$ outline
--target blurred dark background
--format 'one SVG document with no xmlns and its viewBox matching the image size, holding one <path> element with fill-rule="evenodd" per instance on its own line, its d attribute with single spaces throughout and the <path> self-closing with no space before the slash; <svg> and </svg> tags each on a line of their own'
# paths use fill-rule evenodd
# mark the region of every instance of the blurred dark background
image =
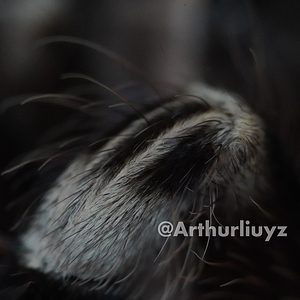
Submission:
<svg viewBox="0 0 300 300">
<path fill-rule="evenodd" d="M 1 0 L 0 6 L 0 172 L 16 157 L 33 149 L 44 131 L 61 122 L 70 114 L 70 110 L 59 106 L 37 104 L 19 105 L 20 101 L 31 95 L 43 93 L 71 92 L 80 95 L 84 89 L 99 89 L 91 85 L 82 83 L 79 90 L 61 78 L 61 73 L 74 72 L 86 74 L 111 87 L 134 81 L 143 81 L 145 77 L 166 94 L 183 89 L 192 81 L 203 80 L 213 85 L 239 93 L 264 119 L 278 151 L 274 157 L 274 163 L 286 181 L 293 182 L 293 189 L 284 185 L 281 193 L 291 196 L 300 184 L 300 144 L 299 140 L 300 118 L 300 78 L 300 38 L 299 1 L 294 0 L 284 1 L 191 0 L 155 1 L 89 1 L 49 0 L 7 1 Z M 82 38 L 107 48 L 121 57 L 115 60 L 90 48 L 65 41 L 36 46 L 50 36 L 64 36 Z M 0 179 L 0 212 L 11 198 L 5 183 Z M 126 67 L 125 60 L 131 61 L 143 74 L 143 78 Z"/>
</svg>

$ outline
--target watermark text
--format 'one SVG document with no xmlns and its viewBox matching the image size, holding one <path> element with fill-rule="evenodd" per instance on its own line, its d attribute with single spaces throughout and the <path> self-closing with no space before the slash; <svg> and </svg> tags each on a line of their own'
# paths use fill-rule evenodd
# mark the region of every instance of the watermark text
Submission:
<svg viewBox="0 0 300 300">
<path fill-rule="evenodd" d="M 256 226 L 250 225 L 250 220 L 240 220 L 239 225 L 235 226 L 231 226 L 225 225 L 226 226 L 217 225 L 219 226 L 210 225 L 210 221 L 206 220 L 204 223 L 200 223 L 195 226 L 187 226 L 184 222 L 180 221 L 174 226 L 171 222 L 167 221 L 161 222 L 158 226 L 158 233 L 163 237 L 177 236 L 194 237 L 192 236 L 206 237 L 213 236 L 226 237 L 230 236 L 231 237 L 237 236 L 242 237 L 265 237 L 265 241 L 268 242 L 273 236 L 282 237 L 287 237 L 287 226 Z"/>
</svg>

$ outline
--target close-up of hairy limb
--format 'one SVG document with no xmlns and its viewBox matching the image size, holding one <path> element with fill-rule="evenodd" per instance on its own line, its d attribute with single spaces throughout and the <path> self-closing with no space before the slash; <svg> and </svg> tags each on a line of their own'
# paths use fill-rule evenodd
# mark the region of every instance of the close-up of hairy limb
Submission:
<svg viewBox="0 0 300 300">
<path fill-rule="evenodd" d="M 25 3 L 3 3 L 0 15 L 0 78 L 2 83 L 0 96 L 0 298 L 20 300 L 60 299 L 79 300 L 119 300 L 270 299 L 300 299 L 299 220 L 299 161 L 298 122 L 300 110 L 297 77 L 300 63 L 297 53 L 300 28 L 297 13 L 297 3 L 242 1 L 129 1 L 67 2 L 30 0 Z"/>
</svg>

